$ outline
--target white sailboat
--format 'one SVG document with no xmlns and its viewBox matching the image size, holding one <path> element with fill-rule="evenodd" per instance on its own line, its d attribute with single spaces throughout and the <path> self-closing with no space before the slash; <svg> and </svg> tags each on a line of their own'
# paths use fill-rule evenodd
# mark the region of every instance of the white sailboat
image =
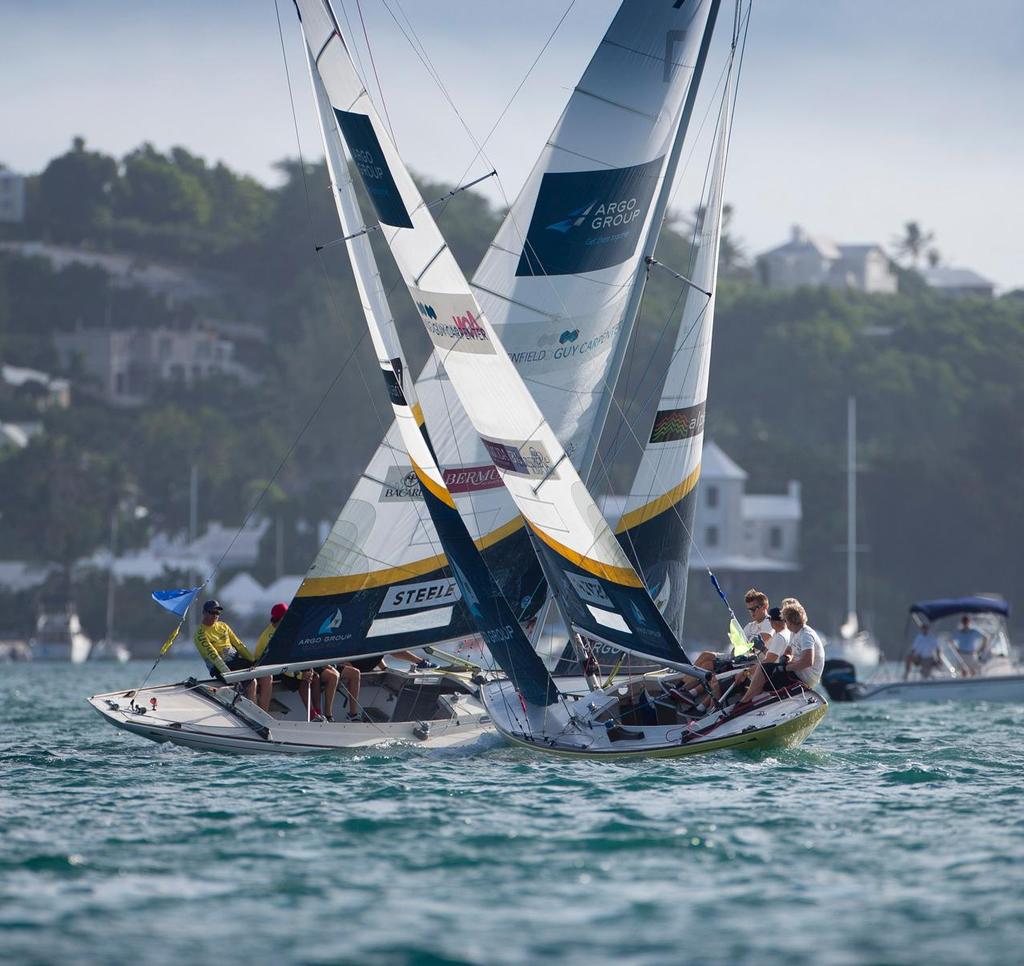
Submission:
<svg viewBox="0 0 1024 966">
<path fill-rule="evenodd" d="M 393 328 L 366 237 L 358 237 L 359 218 L 345 162 L 331 153 L 340 125 L 349 124 L 350 148 L 358 161 L 366 154 L 355 129 L 366 124 L 343 110 L 336 115 L 321 90 L 321 67 L 330 70 L 327 46 L 341 32 L 328 5 L 299 4 L 339 210 L 357 280 L 393 403 L 398 393 L 415 408 L 413 440 L 408 439 L 409 415 L 396 409 L 396 421 L 354 490 L 296 596 L 267 656 L 268 664 L 298 668 L 429 644 L 449 644 L 477 635 L 479 620 L 468 609 L 437 532 L 420 472 L 432 473 L 415 425 L 425 410 L 450 431 L 430 441 L 444 460 L 429 485 L 449 491 L 520 621 L 530 627 L 546 593 L 545 582 L 522 521 L 483 444 L 450 389 L 438 351 L 413 387 L 399 349 L 386 343 Z M 639 251 L 606 269 L 607 253 L 639 238 L 655 222 L 647 203 L 663 177 L 665 155 L 674 138 L 685 85 L 678 79 L 656 88 L 652 116 L 636 127 L 632 153 L 645 159 L 625 182 L 638 194 L 630 206 L 628 232 L 615 225 L 592 272 L 542 278 L 507 257 L 503 237 L 520 221 L 544 220 L 545 178 L 563 179 L 580 169 L 593 124 L 604 120 L 581 95 L 568 105 L 481 268 L 488 299 L 520 351 L 514 353 L 575 450 L 584 448 L 611 396 L 608 371 L 628 339 L 628 304 L 643 272 Z M 295 695 L 279 695 L 269 717 L 231 690 L 194 682 L 94 697 L 92 705 L 113 723 L 152 738 L 202 746 L 285 750 L 365 744 L 404 738 L 440 744 L 473 739 L 484 724 L 483 708 L 475 704 L 469 675 L 458 670 L 426 675 L 382 670 L 364 675 L 360 705 L 373 720 L 368 728 L 359 723 L 309 724 Z M 369 186 L 382 227 L 407 218 L 394 210 L 387 179 Z M 560 371 L 571 366 L 577 386 L 568 405 Z M 680 47 L 680 60 L 690 57 L 697 42 L 690 38 Z M 213 700 L 232 706 L 209 718 Z M 287 741 L 272 741 L 287 721 Z M 586 190 L 594 188 L 592 173 L 584 178 Z"/>
<path fill-rule="evenodd" d="M 29 639 L 28 648 L 32 659 L 38 661 L 55 661 L 76 663 L 83 663 L 88 659 L 93 645 L 91 640 L 84 632 L 76 609 L 70 604 L 61 610 L 42 610 L 37 619 L 34 635 Z"/>
<path fill-rule="evenodd" d="M 370 497 L 402 452 L 420 486 L 419 500 L 403 515 L 406 533 L 421 533 L 438 553 L 424 558 L 417 541 L 379 527 L 373 503 L 358 486 L 256 670 L 227 674 L 228 681 L 378 654 L 478 631 L 509 678 L 482 686 L 485 709 L 505 736 L 555 754 L 686 754 L 723 747 L 801 740 L 819 721 L 825 706 L 811 690 L 770 695 L 744 715 L 721 707 L 699 716 L 679 713 L 641 733 L 622 728 L 617 710 L 657 685 L 642 678 L 580 696 L 558 691 L 524 632 L 541 607 L 543 581 L 530 575 L 538 560 L 563 622 L 578 641 L 601 641 L 702 681 L 708 674 L 692 665 L 622 544 L 605 522 L 579 474 L 589 466 L 636 301 L 643 243 L 660 224 L 674 163 L 680 151 L 680 119 L 688 116 L 718 10 L 718 0 L 668 7 L 626 0 L 578 86 L 546 151 L 481 267 L 474 292 L 458 268 L 360 79 L 330 5 L 324 0 L 298 0 L 299 12 L 319 99 L 338 206 L 378 355 L 396 414 L 396 424 L 359 486 Z M 237 743 L 239 750 L 294 750 L 381 741 L 390 723 L 434 744 L 457 742 L 486 723 L 462 675 L 444 674 L 450 693 L 466 687 L 433 719 L 393 711 L 378 729 L 342 724 L 311 729 L 264 714 L 228 689 L 196 681 L 148 699 L 144 692 L 93 698 L 94 707 L 118 725 L 165 741 Z M 700 396 L 695 405 L 665 409 L 671 430 L 651 434 L 659 448 L 621 525 L 623 543 L 666 510 L 677 514 L 698 476 L 703 407 L 712 305 L 696 308 L 674 354 L 690 360 L 665 386 L 670 397 Z M 423 377 L 411 386 L 367 245 L 360 245 L 346 165 L 331 154 L 333 134 L 340 133 L 368 192 L 382 231 L 436 350 Z M 551 363 L 571 357 L 581 329 L 562 329 L 569 313 L 589 308 L 609 325 L 577 349 L 572 384 L 526 367 L 550 361 L 544 348 L 517 353 L 504 344 L 482 303 L 488 298 L 505 318 L 504 332 L 544 347 L 561 328 Z M 716 195 L 701 255 L 705 302 L 713 291 L 730 102 L 725 97 L 716 159 Z M 446 582 L 443 599 L 395 616 L 392 604 L 416 583 Z M 492 467 L 461 465 L 450 478 L 444 454 L 474 441 Z M 459 500 L 455 493 L 466 472 L 488 481 Z M 654 496 L 665 476 L 691 464 L 685 480 Z M 178 706 L 199 701 L 214 725 Z M 428 437 L 423 425 L 455 426 L 454 432 Z M 430 697 L 422 681 L 408 681 L 403 688 Z M 396 551 L 407 556 L 401 565 L 380 568 Z M 578 729 L 590 729 L 589 744 L 579 740 Z"/>
<path fill-rule="evenodd" d="M 847 414 L 847 530 L 846 553 L 847 575 L 847 614 L 844 623 L 840 626 L 838 636 L 826 643 L 826 659 L 849 662 L 861 676 L 868 673 L 880 664 L 881 652 L 877 642 L 870 632 L 861 628 L 857 608 L 857 464 L 856 399 L 851 395 L 848 399 Z"/>
</svg>

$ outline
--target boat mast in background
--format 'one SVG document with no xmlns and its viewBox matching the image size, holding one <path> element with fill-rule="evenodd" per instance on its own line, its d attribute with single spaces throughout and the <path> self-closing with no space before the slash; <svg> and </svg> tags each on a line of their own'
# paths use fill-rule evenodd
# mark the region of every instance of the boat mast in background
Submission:
<svg viewBox="0 0 1024 966">
<path fill-rule="evenodd" d="M 848 398 L 847 413 L 847 539 L 846 543 L 847 565 L 847 608 L 846 619 L 840 629 L 840 633 L 843 638 L 852 638 L 859 630 L 856 601 L 857 597 L 856 534 L 857 529 L 856 518 L 857 496 L 856 481 L 856 400 L 853 396 Z"/>
</svg>

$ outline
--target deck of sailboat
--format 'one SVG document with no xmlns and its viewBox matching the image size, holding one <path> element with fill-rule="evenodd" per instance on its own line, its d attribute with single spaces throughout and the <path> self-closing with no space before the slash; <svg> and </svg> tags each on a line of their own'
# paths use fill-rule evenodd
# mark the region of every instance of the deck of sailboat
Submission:
<svg viewBox="0 0 1024 966">
<path fill-rule="evenodd" d="M 416 674 L 390 671 L 367 674 L 359 700 L 369 721 L 347 721 L 340 694 L 336 703 L 337 721 L 306 721 L 306 712 L 296 692 L 276 690 L 269 714 L 218 681 L 189 681 L 95 695 L 88 702 L 109 724 L 154 741 L 169 742 L 194 748 L 245 753 L 302 753 L 365 747 L 393 742 L 410 742 L 429 747 L 448 747 L 474 741 L 488 726 L 487 718 L 466 676 L 443 673 Z"/>
<path fill-rule="evenodd" d="M 563 757 L 614 759 L 649 757 L 679 757 L 723 750 L 757 750 L 775 747 L 793 747 L 801 743 L 821 721 L 827 710 L 826 702 L 812 690 L 803 690 L 778 700 L 768 700 L 739 715 L 725 715 L 717 725 L 703 734 L 693 734 L 685 723 L 627 726 L 619 730 L 620 737 L 609 737 L 602 714 L 586 714 L 587 698 L 581 697 L 579 703 L 581 713 L 578 717 L 572 700 L 544 709 L 522 706 L 509 682 L 501 681 L 482 686 L 481 699 L 498 732 L 512 744 Z"/>
</svg>

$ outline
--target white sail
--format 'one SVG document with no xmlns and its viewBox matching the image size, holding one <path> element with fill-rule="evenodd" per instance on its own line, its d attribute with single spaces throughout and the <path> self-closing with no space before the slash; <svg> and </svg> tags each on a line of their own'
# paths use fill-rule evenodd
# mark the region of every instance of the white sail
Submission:
<svg viewBox="0 0 1024 966">
<path fill-rule="evenodd" d="M 652 231 L 651 200 L 661 190 L 665 157 L 675 136 L 708 12 L 708 2 L 653 6 L 644 0 L 627 0 L 621 7 L 475 277 L 476 295 L 556 434 L 578 465 L 586 465 L 600 429 L 595 424 L 614 356 L 628 337 L 621 322 Z M 401 440 L 393 427 L 364 474 L 308 577 L 304 593 L 328 593 L 339 584 L 433 573 L 438 564 L 435 535 L 420 502 L 412 466 L 400 457 Z M 455 394 L 435 352 L 416 385 L 429 425 L 444 424 L 451 432 L 436 436 L 437 453 L 447 484 L 508 595 L 519 599 L 521 615 L 531 617 L 541 597 L 521 518 Z M 594 206 L 591 221 L 559 231 L 545 213 L 559 201 L 560 186 L 571 196 L 599 187 L 624 189 L 622 196 L 607 195 Z M 308 32 L 332 21 L 328 11 L 317 21 L 316 4 L 299 6 Z M 594 266 L 570 273 L 559 271 L 595 248 L 602 252 Z M 536 240 L 539 235 L 563 246 L 562 252 Z M 621 223 L 594 228 L 597 218 Z M 517 585 L 508 586 L 509 576 L 523 574 Z M 546 275 L 535 272 L 546 261 Z"/>
<path fill-rule="evenodd" d="M 565 452 L 500 343 L 419 194 L 353 64 L 331 10 L 320 0 L 299 1 L 303 28 L 342 133 L 374 205 L 384 235 L 452 385 L 506 487 L 527 522 L 549 583 L 570 626 L 624 647 L 679 663 L 687 660 Z"/>
<path fill-rule="evenodd" d="M 707 196 L 700 215 L 696 239 L 697 251 L 680 321 L 655 419 L 621 515 L 616 531 L 676 634 L 681 633 L 697 484 L 700 472 L 721 236 L 724 183 L 731 127 L 732 93 L 731 64 L 719 115 Z"/>
</svg>

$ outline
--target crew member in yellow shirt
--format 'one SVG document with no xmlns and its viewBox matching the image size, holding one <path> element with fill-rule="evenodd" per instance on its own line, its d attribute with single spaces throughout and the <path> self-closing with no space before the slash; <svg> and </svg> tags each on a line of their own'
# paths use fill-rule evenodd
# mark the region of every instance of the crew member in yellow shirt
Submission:
<svg viewBox="0 0 1024 966">
<path fill-rule="evenodd" d="M 203 604 L 202 621 L 194 634 L 194 643 L 212 675 L 218 677 L 232 670 L 241 670 L 249 668 L 255 660 L 252 654 L 226 622 L 219 618 L 224 609 L 217 600 L 208 600 Z M 252 680 L 247 682 L 246 695 L 250 700 L 255 701 L 256 685 Z"/>
</svg>

